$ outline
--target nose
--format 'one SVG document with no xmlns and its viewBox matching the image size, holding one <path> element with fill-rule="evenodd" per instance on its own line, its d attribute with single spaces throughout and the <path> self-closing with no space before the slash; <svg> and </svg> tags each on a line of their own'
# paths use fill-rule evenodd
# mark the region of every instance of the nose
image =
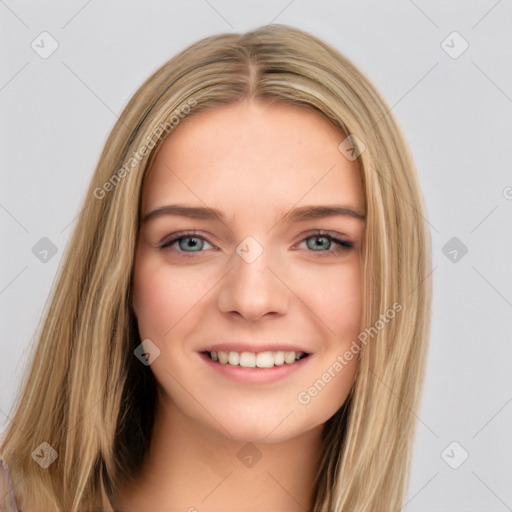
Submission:
<svg viewBox="0 0 512 512">
<path fill-rule="evenodd" d="M 240 317 L 253 322 L 260 320 L 267 315 L 272 316 L 284 315 L 288 311 L 291 292 L 284 283 L 285 279 L 281 278 L 277 262 L 271 262 L 270 251 L 262 250 L 261 254 L 253 261 L 249 258 L 244 258 L 242 252 L 235 252 L 232 257 L 233 265 L 221 283 L 222 287 L 218 295 L 218 307 L 224 313 Z"/>
</svg>

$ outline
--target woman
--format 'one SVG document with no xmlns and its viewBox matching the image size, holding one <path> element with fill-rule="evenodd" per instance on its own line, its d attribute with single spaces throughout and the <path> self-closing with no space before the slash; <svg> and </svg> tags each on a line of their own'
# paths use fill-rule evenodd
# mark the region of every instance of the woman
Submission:
<svg viewBox="0 0 512 512">
<path fill-rule="evenodd" d="M 270 25 L 242 35 L 226 34 L 202 39 L 169 61 L 144 83 L 128 104 L 105 145 L 63 263 L 26 384 L 0 450 L 13 478 L 14 492 L 5 496 L 12 510 L 35 511 L 257 510 L 395 511 L 403 507 L 416 415 L 423 379 L 430 321 L 430 245 L 420 187 L 406 145 L 383 100 L 364 76 L 331 46 L 304 32 L 284 25 Z M 5 486 L 11 478 L 4 465 Z"/>
</svg>

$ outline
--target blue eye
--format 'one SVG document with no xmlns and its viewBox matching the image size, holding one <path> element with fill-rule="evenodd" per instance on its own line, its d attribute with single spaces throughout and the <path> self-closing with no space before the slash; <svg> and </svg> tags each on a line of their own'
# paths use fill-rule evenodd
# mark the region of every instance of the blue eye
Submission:
<svg viewBox="0 0 512 512">
<path fill-rule="evenodd" d="M 322 233 L 318 233 L 306 238 L 306 246 L 314 252 L 323 253 L 320 255 L 331 254 L 341 254 L 353 248 L 353 244 L 347 241 Z"/>
<path fill-rule="evenodd" d="M 205 240 L 197 237 L 184 237 L 178 240 L 179 248 L 187 252 L 189 248 L 193 252 L 199 251 L 203 248 Z"/>
<path fill-rule="evenodd" d="M 306 239 L 306 243 L 309 248 L 315 251 L 318 250 L 326 250 L 330 249 L 333 240 L 325 236 L 315 236 L 313 237 L 309 237 Z M 309 242 L 313 241 L 316 243 L 310 244 Z"/>
<path fill-rule="evenodd" d="M 320 231 L 303 239 L 301 243 L 305 242 L 307 249 L 318 254 L 318 256 L 341 255 L 352 249 L 355 246 L 350 242 L 335 237 L 322 231 Z M 178 252 L 190 254 L 204 252 L 203 249 L 215 249 L 216 247 L 211 244 L 204 238 L 194 233 L 182 233 L 176 234 L 163 242 L 160 246 L 161 249 L 166 249 L 178 244 Z"/>
<path fill-rule="evenodd" d="M 213 246 L 203 238 L 193 234 L 188 235 L 186 234 L 181 234 L 165 241 L 160 247 L 161 249 L 167 248 L 173 246 L 177 241 L 180 251 L 189 253 L 196 252 L 201 252 L 205 245 L 206 244 Z"/>
</svg>

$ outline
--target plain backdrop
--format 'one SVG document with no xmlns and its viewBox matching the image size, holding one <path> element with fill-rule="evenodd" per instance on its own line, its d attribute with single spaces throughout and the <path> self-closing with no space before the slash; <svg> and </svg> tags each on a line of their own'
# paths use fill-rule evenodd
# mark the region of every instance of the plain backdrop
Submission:
<svg viewBox="0 0 512 512">
<path fill-rule="evenodd" d="M 2 229 L 0 280 L 1 335 L 0 340 L 0 431 L 5 430 L 17 386 L 21 382 L 39 321 L 82 200 L 107 135 L 132 94 L 151 73 L 180 50 L 204 37 L 224 32 L 243 32 L 271 22 L 297 26 L 323 39 L 347 56 L 372 80 L 387 101 L 411 145 L 426 202 L 433 249 L 434 307 L 428 367 L 421 408 L 414 412 L 418 420 L 407 512 L 494 512 L 512 510 L 512 380 L 511 376 L 512 304 L 512 4 L 510 0 L 471 1 L 226 1 L 222 0 L 138 1 L 29 1 L 0 0 L 0 62 L 1 150 L 0 221 Z M 36 255 L 42 238 L 50 239 L 57 253 L 48 252 L 46 262 Z"/>
</svg>

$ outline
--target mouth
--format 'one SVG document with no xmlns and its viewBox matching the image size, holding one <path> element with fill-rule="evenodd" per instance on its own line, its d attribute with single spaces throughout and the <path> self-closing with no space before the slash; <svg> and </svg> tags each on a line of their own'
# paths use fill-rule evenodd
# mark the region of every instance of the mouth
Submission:
<svg viewBox="0 0 512 512">
<path fill-rule="evenodd" d="M 204 351 L 200 353 L 205 355 L 214 362 L 219 364 L 231 366 L 237 366 L 245 368 L 273 368 L 279 366 L 292 365 L 305 358 L 309 357 L 309 353 L 297 351 L 271 351 L 257 352 L 217 351 Z"/>
</svg>

